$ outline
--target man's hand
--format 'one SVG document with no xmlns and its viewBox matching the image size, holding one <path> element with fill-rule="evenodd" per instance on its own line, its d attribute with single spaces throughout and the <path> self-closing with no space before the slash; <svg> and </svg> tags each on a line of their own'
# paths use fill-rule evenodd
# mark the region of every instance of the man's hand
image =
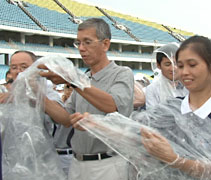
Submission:
<svg viewBox="0 0 211 180">
<path fill-rule="evenodd" d="M 71 114 L 69 117 L 72 127 L 82 131 L 85 131 L 85 129 L 79 125 L 78 121 L 79 121 L 88 116 L 89 114 L 90 113 L 86 113 L 82 114 L 78 112 L 77 113 Z"/>
<path fill-rule="evenodd" d="M 40 74 L 39 72 L 40 76 L 45 77 L 49 80 L 50 80 L 55 84 L 63 84 L 67 83 L 65 80 L 58 75 L 48 69 L 44 64 L 41 64 L 37 66 L 39 67 L 37 68 L 41 69 L 48 70 L 48 72 L 42 72 L 41 70 Z"/>
</svg>

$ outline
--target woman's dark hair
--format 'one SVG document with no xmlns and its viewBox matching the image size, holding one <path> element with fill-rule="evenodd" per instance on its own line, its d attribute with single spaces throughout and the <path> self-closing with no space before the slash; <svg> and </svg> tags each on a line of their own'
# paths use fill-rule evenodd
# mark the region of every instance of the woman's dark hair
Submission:
<svg viewBox="0 0 211 180">
<path fill-rule="evenodd" d="M 178 61 L 178 58 L 180 51 L 184 50 L 188 48 L 189 48 L 198 55 L 205 61 L 207 65 L 209 70 L 211 70 L 211 42 L 208 38 L 201 36 L 193 36 L 183 42 L 178 50 L 177 49 L 176 56 L 176 61 Z"/>
</svg>

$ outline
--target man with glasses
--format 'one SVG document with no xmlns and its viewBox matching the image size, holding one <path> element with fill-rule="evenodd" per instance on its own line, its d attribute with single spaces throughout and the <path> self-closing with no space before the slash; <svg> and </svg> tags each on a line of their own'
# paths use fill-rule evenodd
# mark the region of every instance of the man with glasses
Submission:
<svg viewBox="0 0 211 180">
<path fill-rule="evenodd" d="M 67 137 L 71 129 L 72 128 L 66 128 L 61 125 L 57 125 L 53 122 L 53 118 L 47 110 L 45 115 L 44 122 L 44 126 L 46 130 L 49 135 L 53 136 L 54 145 L 59 156 L 61 161 L 61 165 L 66 175 L 68 174 L 69 167 L 71 158 L 72 158 L 72 152 L 71 148 L 67 145 L 66 140 L 61 138 Z M 33 53 L 32 52 L 23 50 L 20 50 L 13 53 L 10 60 L 10 70 L 11 78 L 15 80 L 21 72 L 25 71 L 25 70 L 29 67 L 37 60 L 37 56 Z M 58 93 L 54 90 L 53 89 L 53 84 L 49 81 L 48 80 L 47 85 L 45 101 L 47 101 L 53 103 L 57 106 L 58 106 L 57 109 L 63 106 L 63 103 Z M 6 103 L 6 101 L 9 95 L 9 91 L 8 93 L 0 93 L 0 103 Z"/>
<path fill-rule="evenodd" d="M 91 78 L 91 88 L 85 88 L 83 91 L 74 86 L 74 90 L 70 100 L 66 107 L 66 108 L 70 114 L 66 121 L 71 123 L 75 131 L 71 141 L 74 157 L 71 164 L 69 175 L 70 180 L 116 180 L 124 180 L 128 179 L 128 169 L 126 161 L 114 153 L 100 140 L 92 136 L 76 123 L 84 117 L 83 113 L 88 112 L 94 114 L 100 114 L 105 115 L 105 114 L 117 111 L 122 114 L 128 117 L 131 113 L 133 109 L 133 100 L 134 82 L 132 70 L 127 67 L 122 67 L 109 60 L 106 53 L 109 49 L 110 45 L 111 34 L 109 26 L 103 19 L 96 18 L 92 18 L 86 20 L 78 26 L 77 38 L 74 44 L 75 47 L 77 47 L 84 62 L 91 69 L 86 74 Z M 58 84 L 61 83 L 66 83 L 64 80 L 52 72 L 41 72 L 40 75 L 49 79 Z M 62 123 L 60 119 L 60 110 L 56 111 L 58 116 L 57 120 Z M 43 69 L 48 69 L 43 65 L 38 66 Z"/>
<path fill-rule="evenodd" d="M 10 74 L 12 79 L 15 80 L 17 78 L 18 74 L 22 72 L 26 69 L 33 64 L 33 62 L 37 59 L 35 55 L 32 52 L 28 51 L 21 51 L 21 50 L 13 53 L 10 59 Z M 7 98 L 9 95 L 9 93 L 1 93 L 0 96 L 0 103 L 2 103 L 6 102 Z"/>
<path fill-rule="evenodd" d="M 16 52 L 12 54 L 10 62 L 10 73 L 13 79 L 15 80 L 17 78 L 18 74 L 24 71 L 25 70 L 35 62 L 37 58 L 34 54 L 35 53 L 33 53 L 29 51 L 16 51 Z"/>
</svg>

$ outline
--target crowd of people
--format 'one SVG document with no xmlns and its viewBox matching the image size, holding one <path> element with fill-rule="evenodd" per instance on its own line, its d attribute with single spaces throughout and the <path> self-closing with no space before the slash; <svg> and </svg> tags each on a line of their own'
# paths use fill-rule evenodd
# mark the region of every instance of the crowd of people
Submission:
<svg viewBox="0 0 211 180">
<path fill-rule="evenodd" d="M 44 64 L 38 66 L 40 76 L 47 79 L 46 84 L 46 91 L 43 98 L 44 102 L 43 110 L 45 114 L 43 121 L 43 126 L 54 146 L 55 150 L 58 154 L 61 166 L 65 173 L 68 180 L 130 180 L 129 165 L 127 161 L 114 151 L 98 137 L 90 134 L 79 122 L 86 118 L 91 114 L 106 116 L 107 114 L 116 112 L 141 124 L 158 130 L 158 132 L 151 131 L 146 128 L 141 128 L 139 133 L 141 137 L 140 142 L 146 150 L 148 155 L 166 164 L 173 169 L 177 169 L 191 178 L 207 179 L 211 179 L 211 156 L 207 157 L 206 162 L 201 159 L 194 159 L 176 152 L 169 141 L 179 144 L 178 139 L 165 132 L 171 131 L 178 137 L 183 137 L 189 146 L 198 150 L 193 144 L 201 144 L 206 150 L 211 151 L 211 146 L 210 142 L 211 138 L 209 125 L 211 118 L 211 42 L 208 38 L 201 36 L 194 36 L 189 38 L 180 44 L 171 43 L 163 46 L 155 50 L 157 67 L 160 71 L 159 76 L 150 83 L 145 77 L 140 80 L 135 79 L 132 71 L 129 67 L 119 66 L 114 62 L 109 60 L 106 54 L 110 46 L 111 34 L 109 26 L 103 19 L 97 18 L 91 18 L 86 20 L 78 26 L 77 38 L 74 45 L 79 51 L 84 63 L 90 68 L 85 74 L 90 78 L 91 86 L 82 89 L 55 73 Z M 6 77 L 6 82 L 0 94 L 0 104 L 6 104 L 14 100 L 11 97 L 13 85 L 20 74 L 31 66 L 37 59 L 34 53 L 27 51 L 17 51 L 11 56 L 10 63 L 10 69 Z M 194 143 L 187 136 L 182 129 L 186 128 L 189 132 L 193 132 L 193 127 L 197 126 L 197 130 L 205 132 L 208 137 L 195 136 Z M 165 114 L 161 114 L 158 119 L 157 113 L 163 110 L 159 107 L 164 107 L 169 109 L 169 111 L 176 112 L 181 119 L 177 119 L 172 115 L 166 117 Z M 150 116 L 146 119 L 141 115 L 146 112 L 150 112 Z M 193 124 L 193 126 L 179 127 L 181 124 Z M 172 127 L 167 126 L 168 117 Z M 61 89 L 56 88 L 60 84 L 62 84 Z M 157 126 L 160 122 L 163 126 Z M 168 176 L 169 179 L 176 176 Z"/>
</svg>

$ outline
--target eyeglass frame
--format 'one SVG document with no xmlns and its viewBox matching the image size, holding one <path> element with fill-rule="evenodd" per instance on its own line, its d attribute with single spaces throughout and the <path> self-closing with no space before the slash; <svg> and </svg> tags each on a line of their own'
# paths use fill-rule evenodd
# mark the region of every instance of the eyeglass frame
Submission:
<svg viewBox="0 0 211 180">
<path fill-rule="evenodd" d="M 81 45 L 85 46 L 83 47 L 88 47 L 92 45 L 92 44 L 96 42 L 100 42 L 104 40 L 105 39 L 100 40 L 96 40 L 86 39 L 85 40 L 80 42 L 81 41 L 75 40 L 73 43 L 74 47 L 78 49 L 80 46 Z"/>
</svg>

